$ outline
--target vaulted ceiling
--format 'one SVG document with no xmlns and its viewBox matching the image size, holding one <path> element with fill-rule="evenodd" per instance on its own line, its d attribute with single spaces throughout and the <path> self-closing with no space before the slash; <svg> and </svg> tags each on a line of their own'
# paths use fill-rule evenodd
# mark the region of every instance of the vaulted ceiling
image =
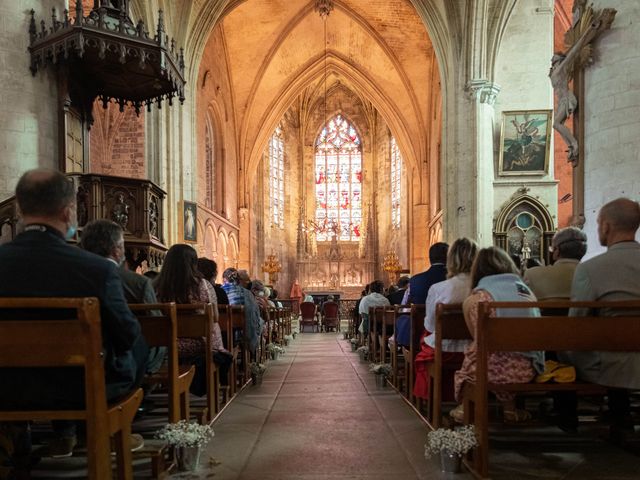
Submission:
<svg viewBox="0 0 640 480">
<path fill-rule="evenodd" d="M 233 99 L 238 151 L 241 163 L 251 171 L 257 162 L 270 134 L 297 96 L 324 77 L 326 70 L 332 82 L 337 80 L 373 104 L 391 128 L 409 162 L 415 165 L 426 158 L 431 123 L 440 107 L 439 73 L 432 45 L 424 25 L 409 0 L 337 0 L 325 24 L 313 7 L 315 2 L 303 0 L 248 0 L 229 10 L 215 29 L 220 29 L 225 51 L 217 54 L 225 56 Z M 213 45 L 213 34 L 206 49 Z"/>
</svg>

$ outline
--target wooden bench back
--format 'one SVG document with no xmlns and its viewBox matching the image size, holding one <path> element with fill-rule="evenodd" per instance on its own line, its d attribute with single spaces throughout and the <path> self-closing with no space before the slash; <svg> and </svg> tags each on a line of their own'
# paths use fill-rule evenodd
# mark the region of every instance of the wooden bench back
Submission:
<svg viewBox="0 0 640 480">
<path fill-rule="evenodd" d="M 412 362 L 420 348 L 420 339 L 424 330 L 425 306 L 424 304 L 412 304 L 410 314 L 411 321 L 410 332 L 410 345 L 412 357 Z"/>
<path fill-rule="evenodd" d="M 69 420 L 87 420 L 87 441 L 92 447 L 88 457 L 88 477 L 92 479 L 111 479 L 110 443 L 102 349 L 100 309 L 98 298 L 86 298 L 0 298 L 0 310 L 3 320 L 0 320 L 0 367 L 84 367 L 85 387 L 85 410 L 17 411 L 0 411 L 0 421 L 16 421 L 64 419 Z"/>
<path fill-rule="evenodd" d="M 620 351 L 640 351 L 640 301 L 623 302 L 552 302 L 524 302 L 520 303 L 506 302 L 496 302 L 480 303 L 476 338 L 479 345 L 483 344 L 483 350 L 490 352 L 497 351 L 562 350 L 586 351 L 597 350 Z M 611 309 L 616 311 L 619 316 L 599 316 L 593 313 L 588 316 L 580 317 L 558 316 L 531 317 L 525 316 L 490 317 L 492 308 L 566 308 Z"/>
<path fill-rule="evenodd" d="M 441 350 L 442 340 L 464 340 L 473 339 L 465 321 L 461 304 L 445 304 L 439 303 L 436 307 L 436 323 L 435 340 L 436 350 Z"/>
</svg>

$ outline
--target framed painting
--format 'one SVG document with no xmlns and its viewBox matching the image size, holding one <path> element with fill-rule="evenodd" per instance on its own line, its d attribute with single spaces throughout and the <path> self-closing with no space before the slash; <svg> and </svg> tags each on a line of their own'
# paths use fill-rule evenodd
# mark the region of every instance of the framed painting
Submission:
<svg viewBox="0 0 640 480">
<path fill-rule="evenodd" d="M 530 111 L 506 111 L 502 113 L 502 120 L 500 141 L 499 176 L 522 175 L 545 175 L 548 169 L 550 150 L 552 110 L 532 110 Z"/>
<path fill-rule="evenodd" d="M 193 202 L 183 201 L 183 238 L 185 242 L 197 242 L 197 204 Z"/>
</svg>

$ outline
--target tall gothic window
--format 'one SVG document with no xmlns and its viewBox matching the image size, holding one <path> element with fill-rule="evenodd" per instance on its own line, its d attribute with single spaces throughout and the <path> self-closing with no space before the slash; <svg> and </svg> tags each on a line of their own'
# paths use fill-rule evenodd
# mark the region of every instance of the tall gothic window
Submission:
<svg viewBox="0 0 640 480">
<path fill-rule="evenodd" d="M 206 194 L 205 201 L 205 206 L 210 209 L 213 209 L 213 184 L 214 180 L 213 157 L 213 135 L 211 117 L 207 114 L 205 129 L 205 190 Z"/>
<path fill-rule="evenodd" d="M 269 185 L 270 207 L 272 224 L 282 228 L 284 227 L 284 145 L 281 125 L 278 126 L 271 138 L 269 144 L 269 167 L 270 171 L 269 178 Z"/>
<path fill-rule="evenodd" d="M 400 229 L 401 221 L 401 184 L 402 162 L 402 158 L 395 137 L 391 137 L 390 154 L 391 152 L 391 219 L 393 228 Z"/>
<path fill-rule="evenodd" d="M 316 196 L 315 227 L 317 241 L 330 241 L 335 234 L 340 241 L 358 241 L 361 235 L 362 211 L 362 160 L 361 141 L 354 126 L 341 115 L 337 115 L 327 123 L 316 141 L 315 166 L 315 192 Z"/>
</svg>

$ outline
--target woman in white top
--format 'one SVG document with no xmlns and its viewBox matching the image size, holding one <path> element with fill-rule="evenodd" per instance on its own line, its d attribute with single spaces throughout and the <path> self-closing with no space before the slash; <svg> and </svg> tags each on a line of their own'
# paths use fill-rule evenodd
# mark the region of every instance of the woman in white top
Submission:
<svg viewBox="0 0 640 480">
<path fill-rule="evenodd" d="M 447 258 L 447 280 L 432 285 L 425 302 L 426 312 L 421 350 L 416 356 L 416 378 L 414 386 L 414 393 L 417 397 L 429 399 L 429 383 L 427 377 L 427 366 L 435 359 L 435 341 L 436 307 L 438 303 L 452 304 L 461 303 L 469 296 L 471 288 L 470 270 L 477 252 L 477 244 L 468 238 L 460 238 L 455 241 L 449 250 Z M 443 363 L 461 363 L 464 357 L 463 353 L 468 341 L 443 340 Z M 453 375 L 448 375 L 444 372 L 442 390 L 444 400 L 453 400 Z"/>
</svg>

